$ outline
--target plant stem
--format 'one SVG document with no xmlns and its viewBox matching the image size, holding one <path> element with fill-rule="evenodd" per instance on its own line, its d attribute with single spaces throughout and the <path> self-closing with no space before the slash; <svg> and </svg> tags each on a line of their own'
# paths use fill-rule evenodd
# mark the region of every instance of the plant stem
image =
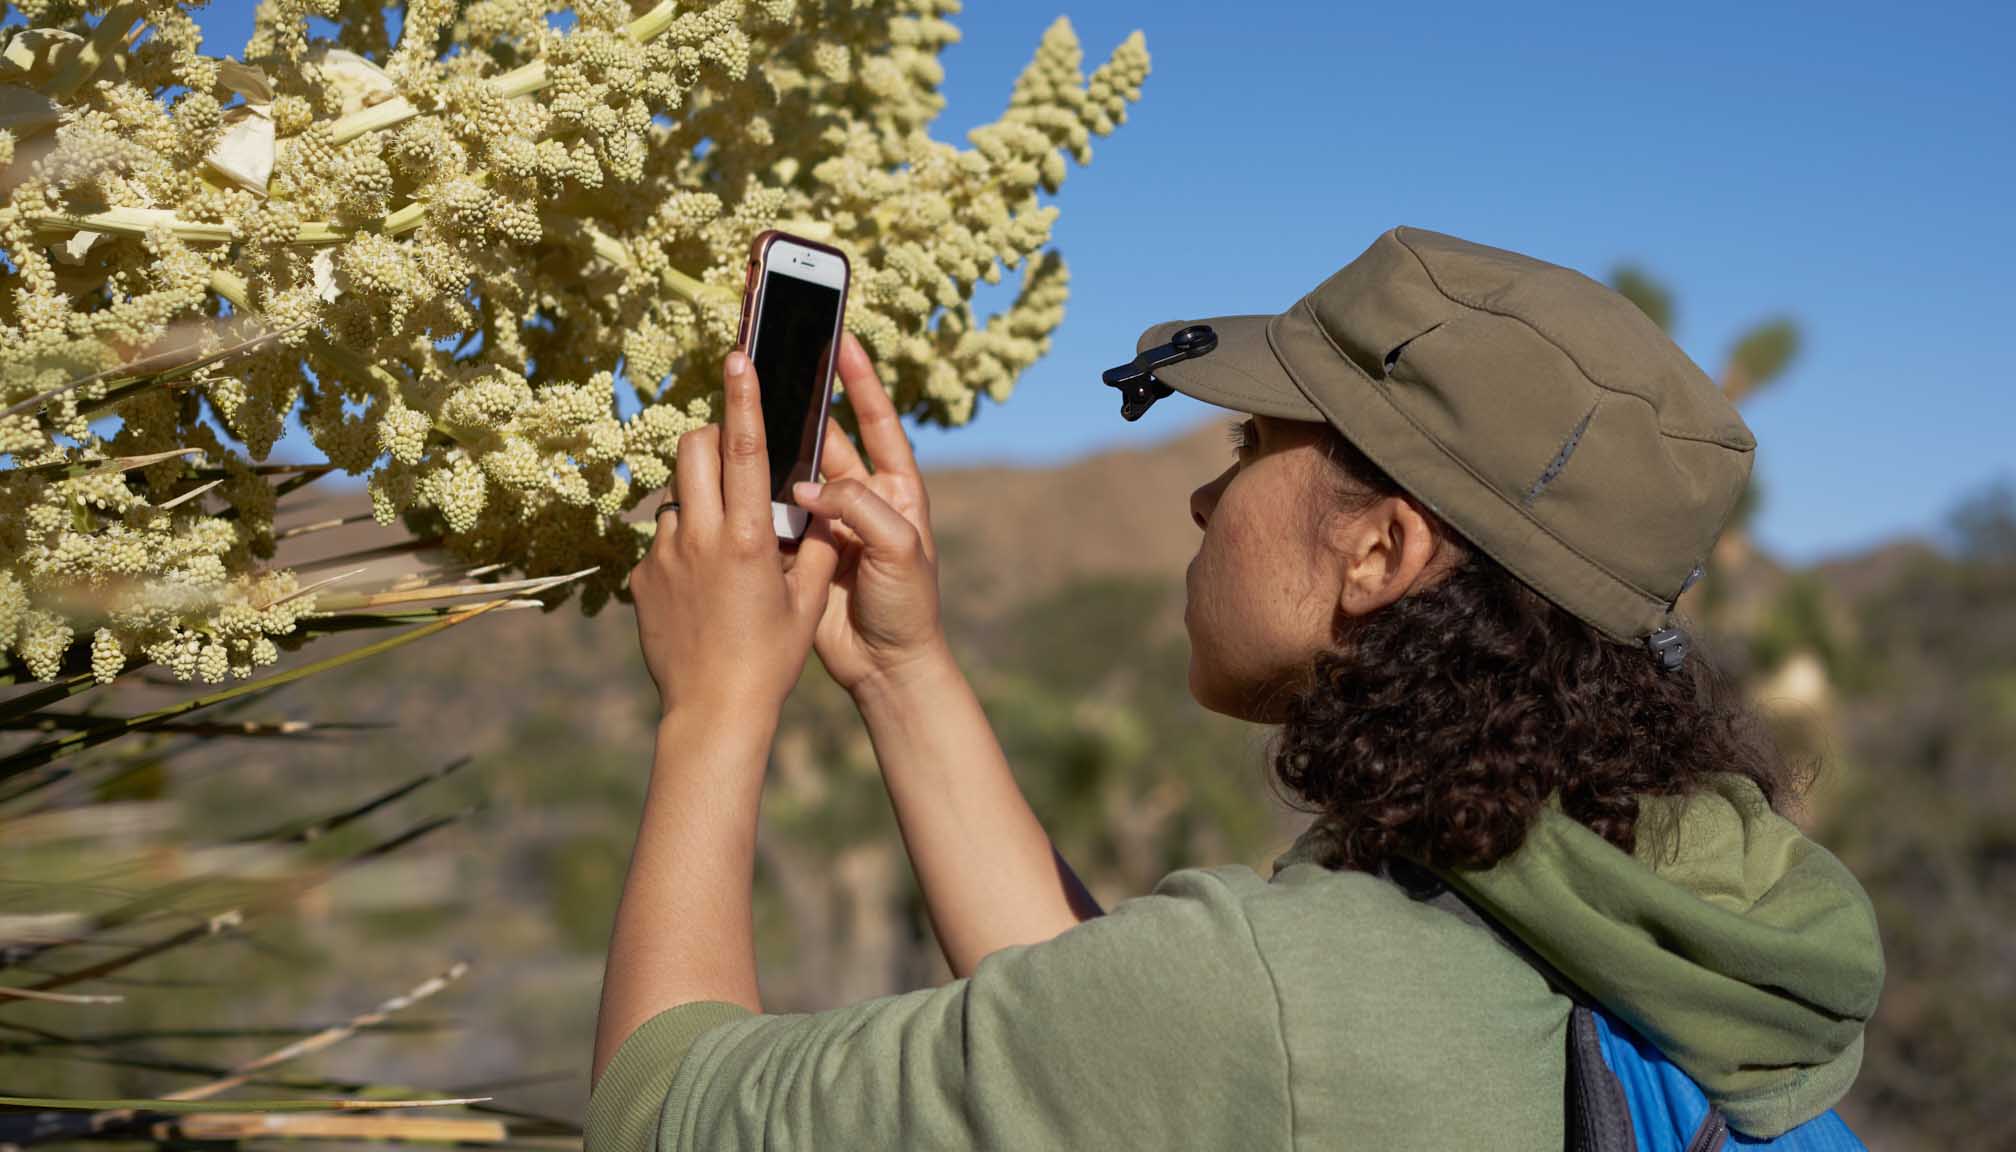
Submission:
<svg viewBox="0 0 2016 1152">
<path fill-rule="evenodd" d="M 339 146 L 366 133 L 393 127 L 419 114 L 420 110 L 404 97 L 400 96 L 343 116 L 332 124 L 332 141 Z M 548 82 L 544 60 L 538 60 L 486 81 L 487 85 L 506 99 L 532 94 L 543 89 Z M 658 5 L 626 26 L 626 33 L 639 43 L 647 43 L 671 27 L 678 6 L 674 0 L 663 0 Z"/>
<path fill-rule="evenodd" d="M 62 66 L 50 82 L 48 95 L 60 100 L 67 100 L 94 75 L 107 53 L 119 45 L 144 14 L 144 5 L 136 1 L 118 5 L 106 13 L 89 38 Z"/>
</svg>

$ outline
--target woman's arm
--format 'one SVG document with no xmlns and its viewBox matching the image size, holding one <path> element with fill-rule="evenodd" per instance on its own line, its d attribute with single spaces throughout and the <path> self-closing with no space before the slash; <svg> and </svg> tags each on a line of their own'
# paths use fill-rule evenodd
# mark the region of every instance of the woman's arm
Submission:
<svg viewBox="0 0 2016 1152">
<path fill-rule="evenodd" d="M 985 956 L 1005 946 L 1043 941 L 1103 911 L 1055 848 L 1021 792 L 978 699 L 941 636 L 928 655 L 858 686 L 852 694 L 867 725 L 936 934 L 955 977 L 968 976 Z"/>
<path fill-rule="evenodd" d="M 591 1073 L 591 1088 L 621 1044 L 639 1025 L 669 1007 L 696 1001 L 723 1001 L 761 1013 L 754 960 L 752 903 L 755 831 L 765 767 L 777 722 L 775 711 L 762 708 L 728 709 L 709 714 L 674 708 L 658 725 L 652 773 L 638 837 L 620 898 L 605 969 Z"/>
<path fill-rule="evenodd" d="M 750 1014 L 734 1004 L 693 1003 L 674 1008 L 643 1024 L 610 1062 L 590 1101 L 583 1129 L 586 1152 L 689 1152 L 700 1149 L 930 1149 L 934 1152 L 978 1152 L 982 1149 L 1287 1149 L 1292 1108 L 1278 994 L 1245 910 L 1267 886 L 1250 868 L 1236 866 L 1173 871 L 1145 894 L 1046 942 L 997 950 L 965 978 L 812 1013 Z"/>
</svg>

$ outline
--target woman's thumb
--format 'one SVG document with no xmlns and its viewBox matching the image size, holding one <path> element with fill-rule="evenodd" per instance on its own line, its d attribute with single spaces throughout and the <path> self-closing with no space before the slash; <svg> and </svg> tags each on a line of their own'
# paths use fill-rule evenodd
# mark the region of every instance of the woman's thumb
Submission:
<svg viewBox="0 0 2016 1152">
<path fill-rule="evenodd" d="M 915 526 L 899 512 L 857 479 L 847 478 L 824 484 L 807 481 L 794 482 L 792 493 L 799 505 L 817 514 L 841 521 L 861 538 L 867 551 L 883 556 L 900 555 L 919 542 Z"/>
</svg>

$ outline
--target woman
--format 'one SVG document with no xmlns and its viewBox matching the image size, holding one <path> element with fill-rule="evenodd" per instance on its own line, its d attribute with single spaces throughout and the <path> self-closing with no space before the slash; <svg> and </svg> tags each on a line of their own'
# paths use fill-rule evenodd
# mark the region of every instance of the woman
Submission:
<svg viewBox="0 0 2016 1152">
<path fill-rule="evenodd" d="M 632 578 L 645 657 L 665 703 L 652 781 L 607 963 L 588 1123 L 589 1152 L 723 1148 L 1561 1148 L 1569 999 L 1486 927 L 1394 878 L 1434 874 L 1688 1071 L 1741 1133 L 1771 1137 L 1829 1108 L 1851 1084 L 1882 975 L 1871 909 L 1852 876 L 1772 809 L 1789 794 L 1783 768 L 1670 615 L 1747 483 L 1754 441 L 1731 406 L 1673 343 L 1616 293 L 1567 269 L 1431 232 L 1396 228 L 1283 314 L 1156 325 L 1119 378 L 1149 398 L 1173 388 L 1248 415 L 1234 465 L 1190 496 L 1203 541 L 1187 575 L 1192 692 L 1205 708 L 1281 727 L 1275 773 L 1318 818 L 1264 879 L 1243 865 L 1183 869 L 1103 914 L 1049 844 L 942 639 L 927 498 L 893 407 L 851 335 L 839 365 L 873 471 L 830 429 L 826 481 L 795 493 L 819 524 L 793 557 L 780 561 L 771 536 L 760 418 L 746 358 L 730 354 L 725 425 L 691 432 L 678 453 L 677 502 Z M 757 799 L 776 715 L 810 648 L 860 705 L 954 981 L 812 1014 L 764 1015 L 756 990 L 748 905 Z"/>
</svg>

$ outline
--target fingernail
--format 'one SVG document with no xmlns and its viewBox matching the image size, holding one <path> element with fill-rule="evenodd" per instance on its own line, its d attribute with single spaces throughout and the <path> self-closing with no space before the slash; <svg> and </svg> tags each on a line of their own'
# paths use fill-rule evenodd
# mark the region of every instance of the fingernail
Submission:
<svg viewBox="0 0 2016 1152">
<path fill-rule="evenodd" d="M 823 484 L 807 481 L 800 481 L 793 484 L 792 490 L 794 498 L 801 502 L 816 501 L 823 490 Z"/>
<path fill-rule="evenodd" d="M 726 362 L 726 371 L 731 376 L 739 376 L 746 370 L 748 363 L 748 357 L 737 348 L 728 354 Z"/>
</svg>

